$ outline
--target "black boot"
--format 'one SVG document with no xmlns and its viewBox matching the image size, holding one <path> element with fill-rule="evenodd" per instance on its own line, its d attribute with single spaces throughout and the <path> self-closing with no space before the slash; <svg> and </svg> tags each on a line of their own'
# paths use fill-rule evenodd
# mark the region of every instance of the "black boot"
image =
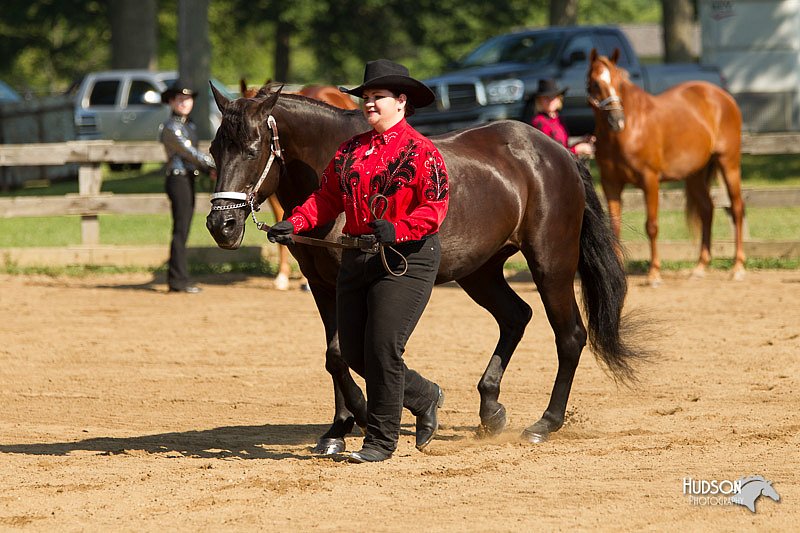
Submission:
<svg viewBox="0 0 800 533">
<path fill-rule="evenodd" d="M 436 384 L 437 395 L 437 399 L 433 401 L 427 410 L 416 417 L 416 448 L 421 451 L 432 441 L 438 430 L 438 409 L 443 406 L 444 400 L 444 393 L 440 387 Z"/>
<path fill-rule="evenodd" d="M 380 462 L 389 459 L 392 455 L 392 453 L 377 448 L 367 447 L 363 447 L 360 451 L 351 453 L 348 459 L 349 462 L 358 464 L 368 462 Z"/>
</svg>

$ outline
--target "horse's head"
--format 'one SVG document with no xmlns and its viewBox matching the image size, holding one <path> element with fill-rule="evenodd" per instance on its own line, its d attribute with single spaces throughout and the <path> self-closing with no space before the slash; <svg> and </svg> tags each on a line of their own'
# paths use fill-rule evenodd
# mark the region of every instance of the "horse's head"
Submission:
<svg viewBox="0 0 800 533">
<path fill-rule="evenodd" d="M 268 120 L 280 94 L 280 88 L 276 91 L 263 91 L 255 98 L 241 98 L 231 101 L 212 86 L 212 91 L 217 105 L 222 113 L 222 121 L 212 142 L 210 150 L 217 166 L 217 178 L 215 192 L 212 196 L 212 209 L 206 219 L 206 227 L 220 247 L 233 250 L 239 247 L 244 235 L 244 223 L 253 206 L 258 206 L 276 190 L 282 160 L 273 151 L 273 139 L 277 130 L 273 131 Z"/>
<path fill-rule="evenodd" d="M 771 481 L 768 481 L 763 487 L 762 485 L 761 494 L 770 498 L 775 501 L 780 501 L 780 496 L 774 488 Z"/>
<path fill-rule="evenodd" d="M 589 69 L 587 75 L 587 96 L 590 104 L 595 111 L 596 120 L 600 121 L 604 117 L 612 131 L 619 132 L 625 128 L 625 118 L 623 104 L 620 95 L 620 85 L 627 77 L 627 73 L 616 65 L 619 55 L 619 50 L 615 49 L 611 57 L 600 56 L 596 49 L 592 49 L 590 54 Z"/>
</svg>

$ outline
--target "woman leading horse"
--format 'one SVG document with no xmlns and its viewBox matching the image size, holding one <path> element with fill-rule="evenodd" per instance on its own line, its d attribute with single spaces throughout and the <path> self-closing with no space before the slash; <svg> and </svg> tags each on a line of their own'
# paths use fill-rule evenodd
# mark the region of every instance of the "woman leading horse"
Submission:
<svg viewBox="0 0 800 533">
<path fill-rule="evenodd" d="M 514 121 L 501 121 L 432 138 L 448 169 L 450 202 L 447 216 L 440 227 L 441 257 L 436 284 L 455 280 L 475 302 L 489 311 L 498 323 L 500 336 L 479 384 L 481 435 L 499 434 L 506 425 L 506 408 L 498 401 L 502 377 L 532 315 L 532 309 L 511 288 L 502 274 L 505 261 L 520 250 L 524 255 L 554 333 L 558 365 L 550 401 L 541 418 L 523 431 L 524 440 L 541 443 L 562 426 L 575 371 L 587 339 L 592 350 L 617 378 L 631 378 L 634 362 L 643 353 L 629 343 L 631 332 L 621 315 L 627 288 L 626 276 L 588 170 L 557 143 L 528 125 Z M 300 96 L 266 91 L 257 98 L 231 101 L 215 90 L 213 94 L 224 118 L 210 149 L 218 165 L 218 180 L 206 226 L 220 247 L 235 250 L 241 243 L 251 210 L 274 192 L 289 212 L 319 188 L 324 170 L 342 142 L 371 129 L 362 112 L 346 111 Z M 332 426 L 318 441 L 315 453 L 335 453 L 345 450 L 344 438 L 355 425 L 367 426 L 366 402 L 341 353 L 337 331 L 336 281 L 342 258 L 340 249 L 296 243 L 290 249 L 308 280 L 325 328 L 327 346 L 325 367 L 333 378 L 335 410 Z M 336 244 L 342 233 L 344 215 L 303 235 Z M 588 326 L 588 335 L 575 298 L 574 281 L 579 271 Z"/>
</svg>

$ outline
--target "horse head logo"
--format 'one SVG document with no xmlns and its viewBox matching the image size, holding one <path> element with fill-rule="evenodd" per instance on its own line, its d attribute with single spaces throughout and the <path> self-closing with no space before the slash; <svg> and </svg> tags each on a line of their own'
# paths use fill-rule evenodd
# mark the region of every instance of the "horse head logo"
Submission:
<svg viewBox="0 0 800 533">
<path fill-rule="evenodd" d="M 751 512 L 755 513 L 755 504 L 757 499 L 762 495 L 766 496 L 777 502 L 780 501 L 780 496 L 774 488 L 771 481 L 767 481 L 761 476 L 751 476 L 740 478 L 737 482 L 741 488 L 739 493 L 731 497 L 730 502 L 747 507 Z"/>
</svg>

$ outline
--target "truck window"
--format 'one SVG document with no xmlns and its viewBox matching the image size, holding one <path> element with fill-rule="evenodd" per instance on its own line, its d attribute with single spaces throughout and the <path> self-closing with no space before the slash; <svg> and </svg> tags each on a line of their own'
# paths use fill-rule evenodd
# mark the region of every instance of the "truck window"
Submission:
<svg viewBox="0 0 800 533">
<path fill-rule="evenodd" d="M 159 89 L 147 80 L 136 79 L 131 81 L 127 102 L 127 106 L 144 105 L 148 105 L 143 99 L 144 94 L 148 91 L 154 91 L 158 93 L 162 93 Z"/>
<path fill-rule="evenodd" d="M 579 35 L 572 38 L 566 45 L 562 56 L 564 60 L 568 60 L 573 52 L 582 51 L 585 55 L 585 59 L 581 63 L 587 63 L 591 49 L 596 46 L 594 40 L 588 35 Z"/>
<path fill-rule="evenodd" d="M 619 35 L 613 34 L 599 34 L 599 42 L 598 51 L 601 55 L 610 56 L 616 48 L 620 50 L 620 56 L 617 64 L 624 68 L 629 68 L 631 64 L 631 59 L 628 54 L 628 49 L 623 42 Z"/>
<path fill-rule="evenodd" d="M 494 38 L 482 44 L 462 60 L 458 66 L 462 68 L 480 66 L 510 61 L 532 63 L 546 61 L 554 55 L 557 42 L 557 38 L 550 35 L 516 35 L 509 38 Z"/>
<path fill-rule="evenodd" d="M 116 104 L 117 94 L 120 83 L 118 80 L 102 80 L 94 82 L 89 99 L 89 106 L 113 106 Z"/>
</svg>

